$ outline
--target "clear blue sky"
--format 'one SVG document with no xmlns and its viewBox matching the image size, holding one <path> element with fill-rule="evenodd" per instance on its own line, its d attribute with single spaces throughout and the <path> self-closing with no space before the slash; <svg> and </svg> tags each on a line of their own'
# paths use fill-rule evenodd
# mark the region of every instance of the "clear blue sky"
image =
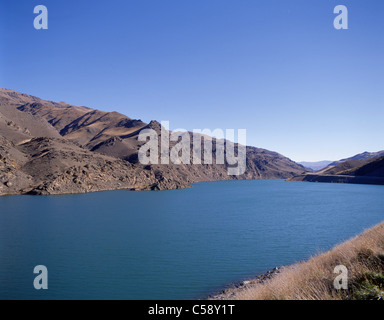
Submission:
<svg viewBox="0 0 384 320">
<path fill-rule="evenodd" d="M 109 1 L 61 0 L 0 0 L 0 86 L 52 100 L 87 106 L 107 111 L 118 111 L 132 117 L 148 122 L 153 119 L 170 121 L 172 129 L 217 128 L 247 129 L 248 144 L 277 151 L 297 161 L 335 160 L 366 151 L 384 150 L 384 0 L 113 0 Z M 349 8 L 349 30 L 336 31 L 333 26 L 333 8 L 341 3 Z M 37 31 L 33 27 L 33 7 L 40 4 L 46 5 L 49 12 L 49 29 Z"/>
</svg>

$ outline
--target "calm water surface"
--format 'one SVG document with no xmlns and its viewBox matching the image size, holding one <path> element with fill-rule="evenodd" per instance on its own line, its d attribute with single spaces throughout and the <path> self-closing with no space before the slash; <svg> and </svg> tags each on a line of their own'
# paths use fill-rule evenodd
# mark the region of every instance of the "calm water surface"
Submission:
<svg viewBox="0 0 384 320">
<path fill-rule="evenodd" d="M 35 196 L 0 197 L 0 299 L 188 299 L 201 298 L 232 282 L 251 277 L 277 266 L 289 264 L 305 259 L 321 250 L 326 250 L 343 241 L 384 220 L 384 186 L 284 182 L 280 180 L 264 180 L 260 181 L 233 181 L 198 183 L 191 189 L 156 192 L 140 192 L 118 191 L 79 195 L 39 197 Z M 37 291 L 33 287 L 33 270 L 36 265 L 46 265 L 49 271 L 49 289 Z"/>
</svg>

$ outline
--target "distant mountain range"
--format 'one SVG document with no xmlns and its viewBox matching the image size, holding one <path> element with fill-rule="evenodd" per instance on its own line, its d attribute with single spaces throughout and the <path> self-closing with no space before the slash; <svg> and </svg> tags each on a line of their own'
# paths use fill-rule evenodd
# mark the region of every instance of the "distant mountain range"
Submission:
<svg viewBox="0 0 384 320">
<path fill-rule="evenodd" d="M 306 168 L 313 171 L 318 171 L 325 168 L 326 167 L 332 163 L 334 161 L 330 161 L 324 160 L 325 161 L 311 162 L 297 162 Z"/>
<path fill-rule="evenodd" d="M 139 142 L 137 138 L 142 129 L 153 129 L 160 135 L 162 126 L 156 121 L 152 121 L 148 124 L 116 112 L 105 112 L 85 107 L 74 106 L 63 102 L 54 102 L 6 89 L 0 89 L 0 195 L 9 194 L 49 194 L 80 193 L 104 190 L 124 189 L 139 190 L 163 190 L 189 187 L 192 182 L 235 179 L 287 179 L 301 174 L 307 171 L 304 167 L 275 152 L 253 147 L 246 147 L 247 165 L 245 173 L 240 176 L 229 176 L 226 171 L 230 164 L 174 165 L 141 165 L 138 161 L 138 150 L 144 142 Z M 217 157 L 215 149 L 216 140 L 213 138 L 214 148 L 213 158 Z M 224 141 L 226 145 L 232 142 Z"/>
</svg>

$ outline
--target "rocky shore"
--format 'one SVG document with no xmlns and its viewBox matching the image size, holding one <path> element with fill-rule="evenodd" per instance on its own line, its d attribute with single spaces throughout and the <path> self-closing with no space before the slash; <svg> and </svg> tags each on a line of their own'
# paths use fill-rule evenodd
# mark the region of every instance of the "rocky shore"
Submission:
<svg viewBox="0 0 384 320">
<path fill-rule="evenodd" d="M 270 280 L 283 271 L 287 267 L 282 266 L 280 267 L 275 267 L 275 268 L 257 276 L 255 278 L 246 280 L 239 282 L 232 283 L 227 286 L 221 291 L 218 293 L 213 294 L 208 297 L 207 300 L 232 300 L 241 293 L 251 288 L 264 283 L 269 280 Z"/>
<path fill-rule="evenodd" d="M 220 293 L 210 296 L 208 300 L 339 300 L 384 300 L 384 222 L 366 230 L 361 234 L 333 247 L 328 251 L 313 255 L 309 259 L 279 268 L 274 269 L 254 279 L 231 285 Z M 348 270 L 348 288 L 343 290 L 335 286 L 335 280 L 339 279 L 340 271 L 337 271 L 340 266 Z"/>
<path fill-rule="evenodd" d="M 288 181 L 305 182 L 311 182 L 334 183 L 338 183 L 361 184 L 384 185 L 384 177 L 364 176 L 359 176 L 337 175 L 328 175 L 310 174 L 306 174 L 287 179 Z"/>
</svg>

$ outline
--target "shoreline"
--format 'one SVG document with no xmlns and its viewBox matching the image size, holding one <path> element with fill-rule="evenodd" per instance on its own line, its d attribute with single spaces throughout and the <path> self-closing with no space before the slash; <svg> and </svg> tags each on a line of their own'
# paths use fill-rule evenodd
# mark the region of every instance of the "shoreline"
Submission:
<svg viewBox="0 0 384 320">
<path fill-rule="evenodd" d="M 216 292 L 209 295 L 203 300 L 231 300 L 241 293 L 255 286 L 263 284 L 268 281 L 272 279 L 277 275 L 284 271 L 289 266 L 279 266 L 281 267 L 276 267 L 272 269 L 258 275 L 256 277 L 247 279 L 242 281 L 234 282 L 230 283 L 223 288 Z"/>
<path fill-rule="evenodd" d="M 252 279 L 230 284 L 219 292 L 209 295 L 205 300 L 384 300 L 384 221 L 365 230 L 361 233 L 333 247 L 329 250 L 312 256 L 308 259 L 285 266 L 275 268 Z M 336 271 L 337 266 L 345 267 L 348 272 L 348 290 L 341 290 L 335 287 Z"/>
<path fill-rule="evenodd" d="M 289 178 L 288 177 L 287 181 L 292 182 L 301 182 L 324 183 L 329 183 L 350 184 L 374 185 L 384 185 L 384 177 L 368 176 L 361 176 L 339 175 L 325 175 L 310 173 L 311 174 L 306 174 Z"/>
</svg>

